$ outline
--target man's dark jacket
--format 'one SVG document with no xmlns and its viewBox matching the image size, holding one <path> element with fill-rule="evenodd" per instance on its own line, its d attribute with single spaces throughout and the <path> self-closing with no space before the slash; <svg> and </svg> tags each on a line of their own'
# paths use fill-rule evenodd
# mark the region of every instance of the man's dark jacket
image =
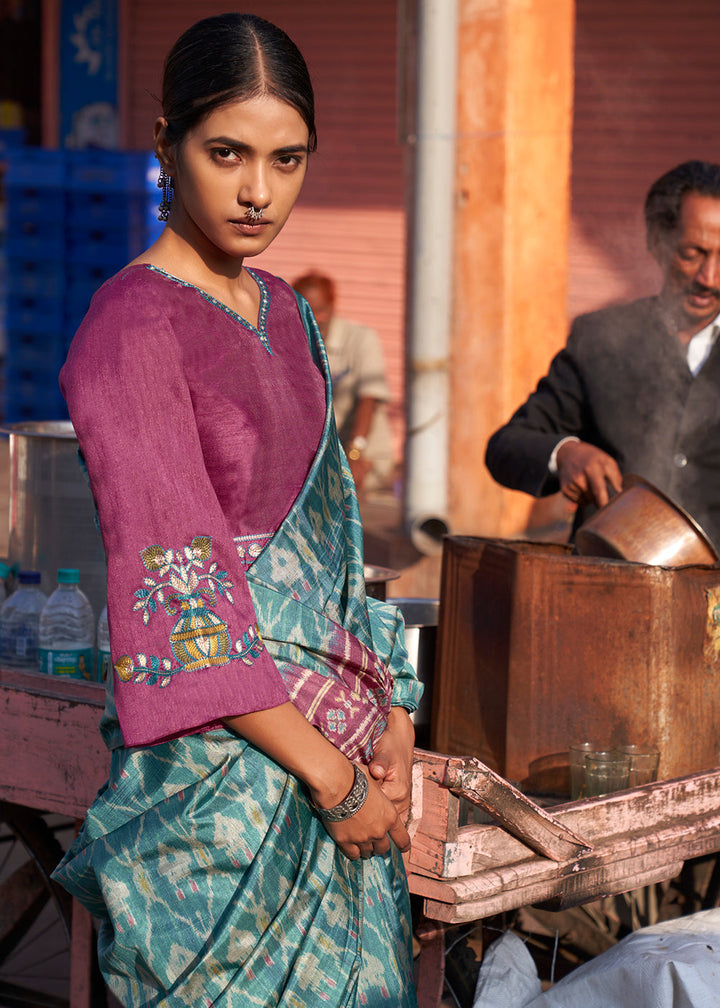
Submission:
<svg viewBox="0 0 720 1008">
<path fill-rule="evenodd" d="M 633 473 L 643 476 L 691 514 L 716 546 L 720 548 L 720 338 L 696 378 L 689 370 L 684 349 L 663 322 L 655 297 L 577 317 L 565 347 L 552 361 L 549 372 L 523 406 L 489 440 L 485 461 L 493 477 L 501 484 L 540 497 L 559 490 L 558 478 L 548 473 L 547 464 L 557 440 L 570 434 L 599 447 L 616 459 L 622 474 Z M 590 512 L 579 510 L 575 525 L 580 525 Z"/>
</svg>

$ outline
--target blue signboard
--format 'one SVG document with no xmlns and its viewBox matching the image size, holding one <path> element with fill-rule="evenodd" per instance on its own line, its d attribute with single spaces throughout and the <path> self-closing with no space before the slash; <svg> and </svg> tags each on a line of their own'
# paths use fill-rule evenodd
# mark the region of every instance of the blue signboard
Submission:
<svg viewBox="0 0 720 1008">
<path fill-rule="evenodd" d="M 75 148 L 93 148 L 116 149 L 119 140 L 117 58 L 118 48 L 118 23 L 117 0 L 62 0 L 60 30 L 60 146 Z"/>
</svg>

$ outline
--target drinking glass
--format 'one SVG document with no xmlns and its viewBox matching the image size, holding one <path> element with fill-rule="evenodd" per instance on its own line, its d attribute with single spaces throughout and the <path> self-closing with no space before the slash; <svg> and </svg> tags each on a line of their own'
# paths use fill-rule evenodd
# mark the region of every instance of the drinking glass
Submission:
<svg viewBox="0 0 720 1008">
<path fill-rule="evenodd" d="M 584 793 L 586 797 L 603 795 L 628 788 L 630 765 L 630 756 L 616 750 L 610 752 L 596 753 L 587 753 L 585 757 L 585 786 Z"/>
<path fill-rule="evenodd" d="M 629 756 L 630 762 L 628 786 L 634 787 L 655 781 L 657 777 L 660 753 L 656 748 L 636 745 L 624 745 L 619 748 L 622 753 Z"/>
<path fill-rule="evenodd" d="M 603 752 L 602 746 L 595 741 L 584 741 L 570 745 L 569 750 L 570 778 L 570 797 L 574 800 L 585 796 L 584 786 L 585 780 L 585 756 L 589 753 Z"/>
</svg>

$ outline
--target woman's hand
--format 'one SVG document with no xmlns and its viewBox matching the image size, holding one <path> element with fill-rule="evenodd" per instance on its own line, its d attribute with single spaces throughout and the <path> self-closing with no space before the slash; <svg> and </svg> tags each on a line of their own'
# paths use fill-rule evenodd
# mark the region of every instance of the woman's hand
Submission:
<svg viewBox="0 0 720 1008">
<path fill-rule="evenodd" d="M 407 711 L 400 707 L 392 707 L 388 719 L 387 727 L 375 747 L 373 758 L 368 767 L 371 777 L 378 781 L 384 793 L 393 803 L 398 813 L 402 816 L 408 812 L 410 806 L 412 779 L 412 768 L 415 733 L 413 723 Z"/>
<path fill-rule="evenodd" d="M 352 860 L 387 854 L 392 840 L 402 852 L 410 849 L 410 838 L 393 803 L 386 797 L 381 788 L 369 775 L 362 765 L 361 768 L 369 780 L 369 790 L 367 798 L 361 809 L 349 819 L 339 822 L 324 821 L 325 827 L 346 856 Z"/>
<path fill-rule="evenodd" d="M 354 766 L 331 742 L 322 736 L 291 703 L 287 702 L 277 707 L 223 719 L 228 728 L 243 736 L 305 783 L 316 806 L 327 809 L 335 806 L 346 798 L 354 783 Z M 343 852 L 351 859 L 387 853 L 392 840 L 402 852 L 410 848 L 410 839 L 391 798 L 384 793 L 384 785 L 377 783 L 364 767 L 360 767 L 369 781 L 369 791 L 364 805 L 353 817 L 338 823 L 324 822 L 325 827 Z M 394 717 L 391 712 L 388 728 L 380 739 L 378 772 L 393 781 L 402 777 L 396 753 L 401 750 L 397 740 L 402 733 L 402 719 Z"/>
</svg>

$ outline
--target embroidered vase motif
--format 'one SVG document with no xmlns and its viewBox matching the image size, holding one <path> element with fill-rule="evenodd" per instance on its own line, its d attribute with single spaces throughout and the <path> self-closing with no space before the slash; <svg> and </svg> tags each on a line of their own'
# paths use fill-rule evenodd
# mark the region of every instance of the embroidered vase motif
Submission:
<svg viewBox="0 0 720 1008">
<path fill-rule="evenodd" d="M 178 662 L 188 671 L 211 666 L 220 666 L 228 663 L 231 644 L 227 626 L 215 613 L 207 609 L 203 598 L 199 596 L 180 600 L 181 614 L 169 637 L 173 653 Z"/>
</svg>

